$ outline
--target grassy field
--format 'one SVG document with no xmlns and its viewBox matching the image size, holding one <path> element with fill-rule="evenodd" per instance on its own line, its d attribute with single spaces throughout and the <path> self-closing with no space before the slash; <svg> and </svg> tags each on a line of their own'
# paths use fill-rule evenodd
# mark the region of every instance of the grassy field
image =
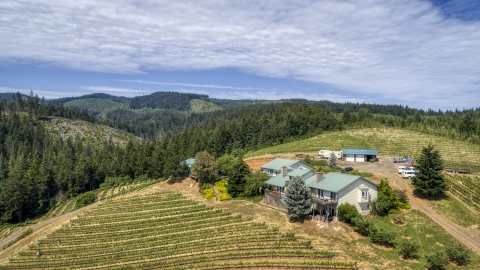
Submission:
<svg viewBox="0 0 480 270">
<path fill-rule="evenodd" d="M 388 128 L 372 128 L 370 129 L 359 129 L 325 133 L 315 137 L 304 140 L 283 144 L 247 153 L 245 157 L 253 157 L 268 154 L 284 153 L 307 152 L 317 152 L 322 149 L 338 150 L 345 149 L 377 149 L 379 152 L 379 156 L 399 156 L 416 158 L 420 155 L 421 149 L 431 142 L 440 153 L 445 162 L 445 167 L 450 167 L 480 171 L 480 159 L 477 157 L 480 152 L 480 145 L 450 139 L 416 132 L 402 129 Z"/>
<path fill-rule="evenodd" d="M 355 261 L 331 258 L 329 250 L 320 250 L 312 247 L 311 242 L 303 239 L 292 232 L 280 231 L 278 227 L 270 227 L 262 223 L 255 223 L 251 219 L 220 210 L 187 199 L 179 193 L 166 190 L 155 193 L 108 201 L 88 211 L 40 241 L 20 252 L 18 257 L 10 258 L 8 265 L 0 266 L 0 269 L 173 269 L 202 269 L 253 268 L 320 269 L 324 268 L 349 269 L 357 269 Z"/>
<path fill-rule="evenodd" d="M 401 259 L 396 249 L 377 245 L 372 243 L 369 237 L 361 237 L 342 248 L 357 261 L 365 260 L 373 262 L 384 262 L 383 266 L 377 269 L 425 269 L 426 263 L 425 256 L 437 251 L 441 251 L 445 252 L 445 246 L 454 244 L 456 241 L 452 236 L 448 234 L 438 225 L 422 213 L 416 210 L 408 210 L 403 213 L 407 224 L 403 226 L 396 225 L 391 222 L 392 216 L 378 217 L 371 217 L 377 228 L 383 228 L 389 231 L 395 231 L 397 235 L 396 238 L 397 243 L 402 237 L 406 237 L 417 242 L 421 246 L 418 253 L 418 259 L 408 261 Z M 480 258 L 472 254 L 472 260 L 470 264 L 465 266 L 459 267 L 458 269 L 480 269 Z M 456 269 L 458 268 L 450 264 L 446 269 Z M 362 248 L 362 245 L 367 246 Z"/>
</svg>

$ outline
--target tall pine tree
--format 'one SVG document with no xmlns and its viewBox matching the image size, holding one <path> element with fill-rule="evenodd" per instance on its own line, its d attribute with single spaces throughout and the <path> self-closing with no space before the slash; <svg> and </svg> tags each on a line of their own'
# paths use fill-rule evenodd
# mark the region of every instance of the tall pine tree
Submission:
<svg viewBox="0 0 480 270">
<path fill-rule="evenodd" d="M 436 195 L 441 193 L 448 188 L 442 175 L 440 172 L 443 168 L 443 162 L 440 155 L 438 151 L 434 149 L 433 145 L 429 144 L 430 145 L 422 149 L 422 152 L 420 157 L 417 161 L 420 166 L 419 170 L 417 171 L 416 176 L 412 178 L 412 183 L 416 189 L 423 193 L 424 195 L 429 196 Z"/>
<path fill-rule="evenodd" d="M 292 222 L 299 219 L 302 220 L 305 216 L 309 214 L 311 210 L 311 201 L 310 196 L 304 181 L 302 178 L 297 176 L 292 179 L 288 185 L 285 190 L 285 196 L 282 201 L 284 206 L 287 210 L 287 215 Z"/>
</svg>

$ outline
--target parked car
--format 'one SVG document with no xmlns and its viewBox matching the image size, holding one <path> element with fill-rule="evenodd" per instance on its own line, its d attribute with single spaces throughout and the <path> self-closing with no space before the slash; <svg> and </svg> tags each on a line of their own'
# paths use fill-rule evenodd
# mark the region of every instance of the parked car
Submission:
<svg viewBox="0 0 480 270">
<path fill-rule="evenodd" d="M 353 171 L 353 168 L 351 167 L 344 167 L 341 171 L 341 173 L 345 173 L 351 171 Z"/>
<path fill-rule="evenodd" d="M 401 157 L 394 157 L 393 160 L 394 163 L 402 163 L 406 161 L 406 159 Z"/>
<path fill-rule="evenodd" d="M 416 174 L 416 171 L 414 170 L 404 170 L 402 173 L 402 178 L 411 178 L 416 176 L 415 172 Z"/>
</svg>

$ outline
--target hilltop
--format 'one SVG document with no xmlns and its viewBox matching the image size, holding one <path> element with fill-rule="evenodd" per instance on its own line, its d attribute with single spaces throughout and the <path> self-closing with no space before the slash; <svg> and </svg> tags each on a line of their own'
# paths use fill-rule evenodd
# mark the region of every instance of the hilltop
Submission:
<svg viewBox="0 0 480 270">
<path fill-rule="evenodd" d="M 70 119 L 58 117 L 42 117 L 43 122 L 45 123 L 48 130 L 54 135 L 64 139 L 70 138 L 75 139 L 78 135 L 83 141 L 92 142 L 99 144 L 110 139 L 111 138 L 114 143 L 125 144 L 131 140 L 135 141 L 141 139 L 125 131 L 77 119 Z"/>
<path fill-rule="evenodd" d="M 421 150 L 431 142 L 440 153 L 445 162 L 445 166 L 449 167 L 476 170 L 480 170 L 480 160 L 478 160 L 478 153 L 480 153 L 480 145 L 433 135 L 397 128 L 364 128 L 330 132 L 310 138 L 278 145 L 247 153 L 245 157 L 253 157 L 268 154 L 303 152 L 308 152 L 315 155 L 322 149 L 330 150 L 353 149 L 377 149 L 380 156 L 390 157 L 399 156 L 415 158 L 419 156 Z"/>
</svg>

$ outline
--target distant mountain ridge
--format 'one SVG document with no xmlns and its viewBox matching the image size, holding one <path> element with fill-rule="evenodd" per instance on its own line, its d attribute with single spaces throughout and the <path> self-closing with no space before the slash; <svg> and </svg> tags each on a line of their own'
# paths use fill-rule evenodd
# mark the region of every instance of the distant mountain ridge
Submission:
<svg viewBox="0 0 480 270">
<path fill-rule="evenodd" d="M 12 96 L 16 95 L 16 93 L 12 93 L 6 92 L 8 93 L 0 93 L 0 101 L 6 100 L 10 101 L 14 100 L 12 98 Z M 21 93 L 22 98 L 28 98 L 28 95 L 22 94 Z"/>
<path fill-rule="evenodd" d="M 55 99 L 51 99 L 47 101 L 52 105 L 56 105 L 61 103 L 65 103 L 76 100 L 87 99 L 91 98 L 98 99 L 103 99 L 112 101 L 120 103 L 125 103 L 130 102 L 131 98 L 126 97 L 122 96 L 116 96 L 108 94 L 102 93 L 96 93 L 92 94 L 89 94 L 76 97 L 66 97 Z"/>
</svg>

